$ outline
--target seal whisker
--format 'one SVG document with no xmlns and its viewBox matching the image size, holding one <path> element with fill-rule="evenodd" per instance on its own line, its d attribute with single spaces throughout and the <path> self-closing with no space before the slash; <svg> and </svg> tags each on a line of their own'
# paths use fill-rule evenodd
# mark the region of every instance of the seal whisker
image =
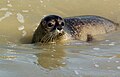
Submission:
<svg viewBox="0 0 120 77">
<path fill-rule="evenodd" d="M 50 42 L 52 38 L 53 34 L 52 36 L 52 33 L 50 33 L 46 35 L 44 39 L 43 37 L 43 41 L 42 41 L 44 44 Z"/>
<path fill-rule="evenodd" d="M 50 42 L 54 41 L 51 39 L 53 39 L 53 35 L 51 33 Z"/>
<path fill-rule="evenodd" d="M 49 34 L 47 34 L 39 41 L 43 43 L 44 43 L 45 40 L 48 39 Z"/>
<path fill-rule="evenodd" d="M 48 35 L 50 36 L 45 40 L 46 44 L 47 42 L 51 42 L 52 34 Z"/>
<path fill-rule="evenodd" d="M 42 45 L 44 45 L 48 42 L 47 41 L 50 37 L 45 36 L 47 37 L 40 41 L 41 43 L 42 41 Z"/>
<path fill-rule="evenodd" d="M 55 35 L 53 33 L 52 42 L 56 41 L 55 40 Z"/>
</svg>

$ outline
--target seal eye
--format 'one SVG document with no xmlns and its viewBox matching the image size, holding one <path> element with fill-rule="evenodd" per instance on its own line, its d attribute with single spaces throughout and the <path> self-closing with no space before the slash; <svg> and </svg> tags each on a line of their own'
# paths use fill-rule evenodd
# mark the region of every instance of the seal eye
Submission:
<svg viewBox="0 0 120 77">
<path fill-rule="evenodd" d="M 64 22 L 61 22 L 61 25 L 64 26 Z"/>
<path fill-rule="evenodd" d="M 51 27 L 55 25 L 51 23 L 48 23 L 48 27 Z"/>
</svg>

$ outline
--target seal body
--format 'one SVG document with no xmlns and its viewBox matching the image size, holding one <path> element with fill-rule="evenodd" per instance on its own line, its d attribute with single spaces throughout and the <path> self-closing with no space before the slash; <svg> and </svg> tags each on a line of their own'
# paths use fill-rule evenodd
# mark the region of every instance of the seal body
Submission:
<svg viewBox="0 0 120 77">
<path fill-rule="evenodd" d="M 117 26 L 118 24 L 108 19 L 98 16 L 94 16 L 90 15 L 92 16 L 88 15 L 90 16 L 82 16 L 72 17 L 64 18 L 65 23 L 65 27 L 67 28 L 63 29 L 72 35 L 72 38 L 73 36 L 76 40 L 77 39 L 85 41 L 92 41 L 92 40 L 94 36 L 99 34 L 103 34 L 113 31 L 117 29 Z"/>
<path fill-rule="evenodd" d="M 108 19 L 98 16 L 89 15 L 85 16 L 68 17 L 64 18 L 61 17 L 56 15 L 49 15 L 42 19 L 41 23 L 40 24 L 34 33 L 32 40 L 32 43 L 36 43 L 38 42 L 42 43 L 46 43 L 54 41 L 56 42 L 63 41 L 70 39 L 74 39 L 78 40 L 87 41 L 87 42 L 92 41 L 95 35 L 103 34 L 113 31 L 117 29 L 117 26 L 118 24 Z"/>
</svg>

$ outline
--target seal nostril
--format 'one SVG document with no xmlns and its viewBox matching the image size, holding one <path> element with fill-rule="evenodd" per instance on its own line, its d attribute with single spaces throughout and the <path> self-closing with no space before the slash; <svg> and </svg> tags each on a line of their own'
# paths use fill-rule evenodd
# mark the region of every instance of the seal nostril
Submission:
<svg viewBox="0 0 120 77">
<path fill-rule="evenodd" d="M 60 27 L 56 28 L 59 30 L 62 30 L 62 28 Z"/>
<path fill-rule="evenodd" d="M 60 33 L 59 32 L 59 36 L 62 36 L 64 34 Z"/>
</svg>

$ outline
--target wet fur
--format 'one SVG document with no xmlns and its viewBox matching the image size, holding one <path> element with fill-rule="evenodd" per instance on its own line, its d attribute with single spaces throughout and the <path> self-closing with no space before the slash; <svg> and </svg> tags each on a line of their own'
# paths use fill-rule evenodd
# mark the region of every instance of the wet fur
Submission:
<svg viewBox="0 0 120 77">
<path fill-rule="evenodd" d="M 79 16 L 75 17 L 71 17 L 63 18 L 64 22 L 65 22 L 65 26 L 63 30 L 69 35 L 67 36 L 72 36 L 70 37 L 78 40 L 86 41 L 88 42 L 93 40 L 94 39 L 94 35 L 104 34 L 115 30 L 117 29 L 117 25 L 119 24 L 113 22 L 113 21 L 110 20 L 99 16 Z M 40 25 L 42 24 L 42 21 L 34 33 L 32 41 L 32 43 L 36 43 L 39 42 L 44 43 L 48 43 L 50 41 L 54 41 L 52 40 L 57 41 L 55 40 L 59 41 L 63 39 L 66 39 L 61 37 L 58 39 L 54 33 L 55 32 L 49 32 L 47 33 L 46 29 L 42 27 L 44 26 Z M 41 20 L 44 21 L 44 20 L 45 19 Z M 63 36 L 64 38 L 64 35 Z"/>
<path fill-rule="evenodd" d="M 54 28 L 50 29 L 51 31 L 50 32 L 46 24 L 48 23 L 49 21 L 53 21 L 51 19 L 61 19 L 62 20 L 62 18 L 58 16 L 54 16 L 54 15 L 53 16 L 51 15 L 50 17 L 47 18 L 43 18 L 39 26 L 38 26 L 38 28 L 35 30 L 34 35 L 33 34 L 32 43 L 37 43 L 37 42 L 40 42 L 41 43 L 55 42 L 58 41 L 64 38 L 61 36 L 64 35 L 64 33 L 61 33 L 61 35 L 60 35 L 56 33 L 56 28 L 59 28 L 60 30 L 61 26 L 56 26 L 55 24 Z M 58 21 L 56 21 L 57 23 Z M 44 22 L 44 21 L 46 21 Z M 47 22 L 45 23 L 45 22 Z M 57 17 L 58 17 L 58 18 Z"/>
<path fill-rule="evenodd" d="M 65 30 L 69 32 L 67 33 L 69 33 L 76 39 L 78 39 L 84 41 L 92 41 L 92 39 L 93 39 L 95 35 L 103 34 L 113 31 L 117 29 L 118 24 L 113 22 L 113 21 L 110 20 L 99 16 L 79 16 L 75 17 L 72 17 L 64 18 L 65 23 L 67 28 L 64 28 L 68 30 Z"/>
</svg>

